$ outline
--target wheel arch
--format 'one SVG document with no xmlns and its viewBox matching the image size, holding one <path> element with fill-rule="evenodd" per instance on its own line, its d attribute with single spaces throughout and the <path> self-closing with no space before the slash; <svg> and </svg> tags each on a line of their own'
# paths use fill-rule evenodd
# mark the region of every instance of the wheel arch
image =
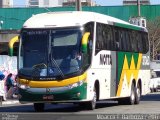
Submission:
<svg viewBox="0 0 160 120">
<path fill-rule="evenodd" d="M 136 87 L 136 81 L 137 80 L 133 79 L 131 85 L 131 87 L 133 83 L 134 87 Z"/>
</svg>

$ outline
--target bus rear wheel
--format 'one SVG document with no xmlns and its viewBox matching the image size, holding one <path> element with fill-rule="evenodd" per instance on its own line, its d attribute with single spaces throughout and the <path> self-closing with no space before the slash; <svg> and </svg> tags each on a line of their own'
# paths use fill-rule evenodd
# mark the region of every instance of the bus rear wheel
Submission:
<svg viewBox="0 0 160 120">
<path fill-rule="evenodd" d="M 135 95 L 135 104 L 139 104 L 140 103 L 141 91 L 139 83 L 136 88 Z"/>
<path fill-rule="evenodd" d="M 155 89 L 154 87 L 153 92 L 157 92 L 158 91 L 156 87 Z"/>
<path fill-rule="evenodd" d="M 44 107 L 45 107 L 44 103 L 34 103 L 34 108 L 36 112 L 43 112 L 44 111 Z"/>
</svg>

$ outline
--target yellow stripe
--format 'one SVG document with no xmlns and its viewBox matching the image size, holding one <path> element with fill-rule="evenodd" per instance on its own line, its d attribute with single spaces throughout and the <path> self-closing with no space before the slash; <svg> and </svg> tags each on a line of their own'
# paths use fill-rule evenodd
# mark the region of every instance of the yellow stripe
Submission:
<svg viewBox="0 0 160 120">
<path fill-rule="evenodd" d="M 18 42 L 19 38 L 18 40 L 18 36 L 16 36 L 12 38 L 9 42 L 9 47 L 12 48 L 13 48 L 14 43 L 17 42 Z"/>
<path fill-rule="evenodd" d="M 86 78 L 87 74 L 85 73 L 80 76 L 75 77 L 67 79 L 61 80 L 46 81 L 40 81 L 36 80 L 38 81 L 33 81 L 25 79 L 19 79 L 19 83 L 25 85 L 27 85 L 31 87 L 39 88 L 43 88 L 56 87 L 61 87 L 69 85 L 77 82 L 81 80 L 85 81 L 86 83 Z"/>
<path fill-rule="evenodd" d="M 137 68 L 139 70 L 141 66 L 142 60 L 142 53 L 140 53 L 139 56 Z"/>
<path fill-rule="evenodd" d="M 122 85 L 124 80 L 124 76 L 129 68 L 128 63 L 128 61 L 126 55 L 125 56 L 124 62 L 121 75 L 120 80 L 118 87 L 117 94 L 116 96 L 120 96 L 122 88 Z"/>
<path fill-rule="evenodd" d="M 83 36 L 82 41 L 82 45 L 85 45 L 83 44 L 87 45 L 88 41 L 88 38 L 90 34 L 90 32 L 86 32 Z"/>
</svg>

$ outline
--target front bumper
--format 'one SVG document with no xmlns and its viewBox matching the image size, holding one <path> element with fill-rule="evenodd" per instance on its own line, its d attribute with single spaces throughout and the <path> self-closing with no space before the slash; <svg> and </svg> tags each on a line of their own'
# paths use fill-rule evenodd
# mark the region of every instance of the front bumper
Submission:
<svg viewBox="0 0 160 120">
<path fill-rule="evenodd" d="M 87 85 L 88 84 L 84 83 L 80 86 L 78 86 L 74 88 L 67 89 L 66 87 L 60 88 L 33 88 L 23 89 L 19 88 L 19 100 L 21 103 L 34 102 L 59 102 L 64 101 L 68 102 L 71 101 L 82 100 L 86 99 L 87 93 Z"/>
</svg>

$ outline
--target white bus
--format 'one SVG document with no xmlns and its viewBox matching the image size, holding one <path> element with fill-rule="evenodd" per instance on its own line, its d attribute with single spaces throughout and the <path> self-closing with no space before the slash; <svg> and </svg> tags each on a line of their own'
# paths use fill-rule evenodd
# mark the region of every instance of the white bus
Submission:
<svg viewBox="0 0 160 120">
<path fill-rule="evenodd" d="M 129 23 L 109 16 L 91 12 L 74 11 L 72 12 L 53 12 L 38 14 L 33 16 L 25 22 L 20 34 L 20 42 L 18 59 L 19 95 L 19 99 L 21 103 L 34 103 L 35 111 L 43 111 L 45 107 L 45 103 L 60 103 L 67 102 L 76 103 L 83 105 L 89 109 L 95 109 L 96 105 L 96 101 L 102 100 L 113 99 L 118 100 L 120 104 L 138 104 L 140 100 L 141 95 L 144 95 L 149 92 L 148 82 L 150 78 L 150 64 L 148 36 L 146 28 L 144 28 L 129 24 Z"/>
</svg>

